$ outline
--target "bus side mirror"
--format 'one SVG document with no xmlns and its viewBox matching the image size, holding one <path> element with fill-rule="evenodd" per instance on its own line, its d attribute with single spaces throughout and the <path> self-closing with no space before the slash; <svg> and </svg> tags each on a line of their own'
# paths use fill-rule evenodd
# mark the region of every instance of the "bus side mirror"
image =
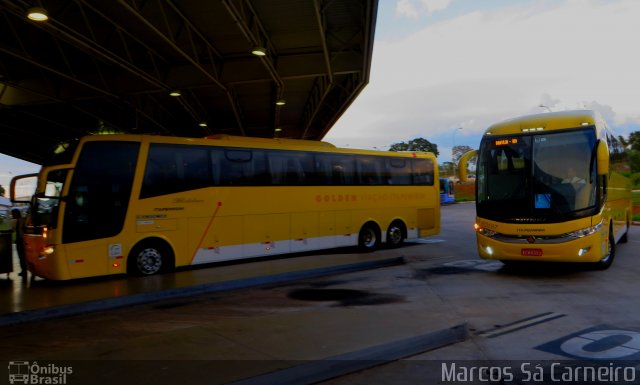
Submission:
<svg viewBox="0 0 640 385">
<path fill-rule="evenodd" d="M 10 187 L 10 198 L 13 203 L 31 203 L 31 197 L 36 188 L 38 173 L 28 174 L 24 175 L 16 176 L 11 180 Z M 26 185 L 29 192 L 21 191 L 16 190 L 23 190 Z"/>
<path fill-rule="evenodd" d="M 604 175 L 608 174 L 609 170 L 609 150 L 606 141 L 600 140 L 597 146 L 597 175 Z"/>
</svg>

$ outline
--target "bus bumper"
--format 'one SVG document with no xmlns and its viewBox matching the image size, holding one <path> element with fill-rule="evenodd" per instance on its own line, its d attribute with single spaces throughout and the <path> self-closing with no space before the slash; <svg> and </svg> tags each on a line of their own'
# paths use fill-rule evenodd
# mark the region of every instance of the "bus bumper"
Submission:
<svg viewBox="0 0 640 385">
<path fill-rule="evenodd" d="M 588 236 L 564 242 L 539 244 L 533 243 L 516 243 L 502 242 L 477 233 L 477 246 L 480 257 L 484 259 L 510 260 L 517 261 L 563 262 L 597 262 L 603 259 L 607 252 L 607 232 L 602 230 Z"/>
<path fill-rule="evenodd" d="M 40 235 L 24 235 L 25 249 L 25 255 L 29 271 L 36 276 L 48 279 L 65 280 L 70 278 L 68 270 L 64 269 L 62 264 L 56 263 L 56 258 L 60 258 L 56 254 L 53 246 L 49 245 L 45 242 L 45 238 Z"/>
</svg>

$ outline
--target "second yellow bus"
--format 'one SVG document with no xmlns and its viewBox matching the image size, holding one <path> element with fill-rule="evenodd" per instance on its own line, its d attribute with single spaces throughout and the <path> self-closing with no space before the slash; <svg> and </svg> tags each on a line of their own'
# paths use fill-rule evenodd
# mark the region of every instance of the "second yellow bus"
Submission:
<svg viewBox="0 0 640 385">
<path fill-rule="evenodd" d="M 476 223 L 478 252 L 482 258 L 506 261 L 588 262 L 599 268 L 608 268 L 614 259 L 617 242 L 626 242 L 632 215 L 631 198 L 631 181 L 625 176 L 630 171 L 623 148 L 601 117 L 593 111 L 582 110 L 539 114 L 512 119 L 490 126 L 483 135 L 477 155 Z M 464 160 L 461 164 L 461 173 L 467 171 Z"/>
</svg>

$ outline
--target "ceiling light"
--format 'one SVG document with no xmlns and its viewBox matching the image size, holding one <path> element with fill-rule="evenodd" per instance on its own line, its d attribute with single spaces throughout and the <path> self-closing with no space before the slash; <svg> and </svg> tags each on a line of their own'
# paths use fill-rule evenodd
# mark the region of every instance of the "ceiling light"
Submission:
<svg viewBox="0 0 640 385">
<path fill-rule="evenodd" d="M 254 47 L 251 52 L 253 55 L 260 56 L 265 56 L 266 54 L 266 50 L 264 47 L 258 46 L 256 47 Z"/>
<path fill-rule="evenodd" d="M 202 122 L 198 124 L 200 125 L 198 126 L 203 127 L 207 127 L 207 123 L 206 122 Z"/>
<path fill-rule="evenodd" d="M 276 105 L 281 106 L 285 105 L 286 104 L 286 100 L 284 99 L 279 99 L 276 101 Z"/>
<path fill-rule="evenodd" d="M 168 94 L 173 97 L 177 97 L 181 96 L 181 92 L 178 90 L 173 90 Z"/>
<path fill-rule="evenodd" d="M 31 20 L 36 21 L 44 21 L 48 20 L 48 18 L 47 11 L 43 8 L 38 7 L 34 7 L 29 9 L 27 13 L 27 17 Z"/>
<path fill-rule="evenodd" d="M 282 128 L 278 127 L 279 128 L 275 128 L 275 132 L 281 132 L 282 130 Z"/>
</svg>

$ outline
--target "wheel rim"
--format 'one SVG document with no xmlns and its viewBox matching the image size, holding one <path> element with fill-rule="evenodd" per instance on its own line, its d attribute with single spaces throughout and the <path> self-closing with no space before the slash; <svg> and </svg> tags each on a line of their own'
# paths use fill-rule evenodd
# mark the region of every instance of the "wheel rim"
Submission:
<svg viewBox="0 0 640 385">
<path fill-rule="evenodd" d="M 148 275 L 154 274 L 160 271 L 162 264 L 162 256 L 158 250 L 153 248 L 148 248 L 143 250 L 138 254 L 137 261 L 137 266 L 141 274 Z"/>
<path fill-rule="evenodd" d="M 393 226 L 389 228 L 388 233 L 388 240 L 391 244 L 396 245 L 402 242 L 403 237 L 402 230 L 399 226 Z"/>
<path fill-rule="evenodd" d="M 361 242 L 363 246 L 367 248 L 371 248 L 375 246 L 377 241 L 377 237 L 375 232 L 372 228 L 367 228 L 363 230 L 361 237 Z"/>
<path fill-rule="evenodd" d="M 612 246 L 613 239 L 612 241 L 612 237 L 610 234 L 607 244 L 607 254 L 601 261 L 602 263 L 607 264 L 610 260 L 612 258 L 613 244 Z"/>
</svg>

